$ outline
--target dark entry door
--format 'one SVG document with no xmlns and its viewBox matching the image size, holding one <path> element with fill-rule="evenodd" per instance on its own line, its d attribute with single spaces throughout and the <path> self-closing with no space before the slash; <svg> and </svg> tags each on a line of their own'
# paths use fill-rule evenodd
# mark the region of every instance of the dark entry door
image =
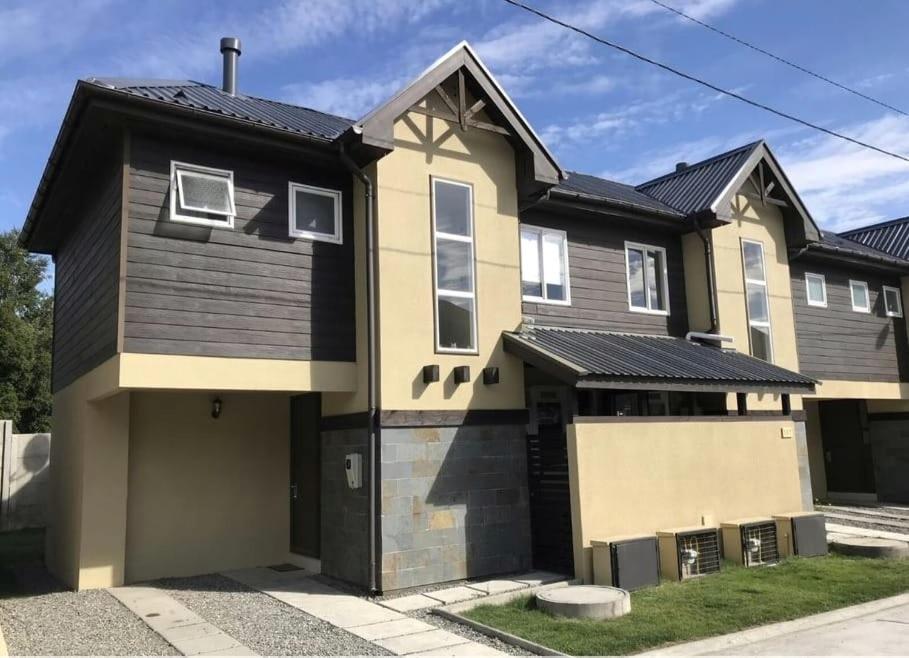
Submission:
<svg viewBox="0 0 909 658">
<path fill-rule="evenodd" d="M 290 448 L 291 468 L 290 478 L 291 516 L 291 552 L 318 559 L 320 555 L 320 543 L 321 507 L 320 503 L 321 481 L 321 452 L 320 429 L 321 400 L 319 394 L 294 396 L 291 400 L 291 444 Z"/>
<path fill-rule="evenodd" d="M 531 430 L 537 431 L 528 435 L 528 482 L 530 502 L 533 560 L 535 568 L 566 574 L 574 574 L 566 427 L 566 409 L 565 392 L 560 389 L 532 389 Z"/>
<path fill-rule="evenodd" d="M 827 487 L 828 491 L 843 493 L 875 493 L 872 454 L 867 425 L 867 414 L 862 400 L 834 400 L 819 402 L 819 411 L 826 470 Z"/>
</svg>

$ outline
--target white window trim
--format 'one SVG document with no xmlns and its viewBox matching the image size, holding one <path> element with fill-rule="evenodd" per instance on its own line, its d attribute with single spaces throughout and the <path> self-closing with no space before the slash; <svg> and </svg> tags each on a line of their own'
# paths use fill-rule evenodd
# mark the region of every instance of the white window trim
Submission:
<svg viewBox="0 0 909 658">
<path fill-rule="evenodd" d="M 746 315 L 748 323 L 749 354 L 753 356 L 753 347 L 751 343 L 751 327 L 767 328 L 769 347 L 768 363 L 773 363 L 775 351 L 773 341 L 772 319 L 769 295 L 769 288 L 766 265 L 765 250 L 762 241 L 742 239 L 741 244 L 742 272 L 745 285 L 745 297 Z M 748 299 L 748 292 L 747 288 L 749 283 L 755 285 L 763 286 L 767 309 L 767 321 L 751 320 Z M 759 245 L 761 252 L 761 262 L 764 280 L 752 279 L 747 276 L 745 256 L 745 244 Z"/>
<path fill-rule="evenodd" d="M 806 272 L 805 277 L 806 296 L 807 304 L 811 306 L 827 308 L 828 304 L 827 296 L 825 275 Z M 813 301 L 810 296 L 809 278 L 819 279 L 821 283 L 822 295 L 823 299 L 820 301 Z"/>
<path fill-rule="evenodd" d="M 668 261 L 665 247 L 625 241 L 626 288 L 629 310 L 638 313 L 666 316 L 670 316 L 670 304 L 668 284 Z M 651 309 L 650 288 L 647 279 L 646 251 L 656 251 L 661 253 L 663 276 L 663 298 L 666 304 L 666 309 Z M 632 294 L 630 282 L 630 263 L 628 255 L 629 249 L 644 251 L 644 280 L 646 307 L 636 306 L 632 304 Z"/>
<path fill-rule="evenodd" d="M 288 223 L 289 237 L 300 238 L 337 244 L 342 244 L 343 240 L 342 213 L 342 191 L 324 188 L 293 182 L 288 182 Z M 301 230 L 296 227 L 296 194 L 297 190 L 334 199 L 334 232 L 330 234 L 315 231 Z"/>
<path fill-rule="evenodd" d="M 464 354 L 479 355 L 479 339 L 478 320 L 479 308 L 477 291 L 478 285 L 476 274 L 476 259 L 474 197 L 472 184 L 430 175 L 432 244 L 433 288 L 433 309 L 435 329 L 435 352 L 440 353 Z M 441 347 L 440 340 L 438 309 L 439 296 L 446 297 L 473 299 L 473 324 L 472 328 L 474 348 L 459 348 Z M 473 292 L 468 292 L 442 289 L 438 288 L 438 272 L 437 241 L 440 237 L 444 240 L 457 241 L 470 244 L 471 276 L 473 287 Z M 470 230 L 470 236 L 465 236 L 438 231 L 436 227 L 436 194 L 435 190 L 436 182 L 455 185 L 467 188 L 469 192 Z"/>
<path fill-rule="evenodd" d="M 858 280 L 850 280 L 849 281 L 850 299 L 853 312 L 867 313 L 871 313 L 871 306 L 870 291 L 867 282 Z M 864 307 L 855 305 L 855 297 L 853 293 L 853 286 L 859 286 L 864 288 L 865 292 L 865 297 L 867 306 Z"/>
<path fill-rule="evenodd" d="M 223 170 L 177 161 L 171 161 L 170 192 L 170 219 L 178 222 L 212 227 L 233 228 L 236 211 L 234 195 L 234 187 L 233 172 L 229 170 Z M 183 194 L 182 189 L 178 182 L 178 169 L 206 175 L 209 177 L 221 179 L 226 177 L 228 181 L 230 211 L 226 213 L 188 206 L 183 203 Z M 225 217 L 225 221 L 179 214 L 177 208 L 177 195 L 180 195 L 180 205 L 189 210 L 217 215 Z"/>
<path fill-rule="evenodd" d="M 571 306 L 570 279 L 568 253 L 568 243 L 567 232 L 563 230 L 541 227 L 522 223 L 519 227 L 519 239 L 521 232 L 526 231 L 534 232 L 540 236 L 539 247 L 539 258 L 542 296 L 522 295 L 523 301 L 550 305 Z M 562 242 L 562 257 L 564 265 L 565 287 L 565 300 L 549 299 L 546 295 L 545 272 L 543 254 L 543 241 L 546 234 L 561 236 Z M 521 282 L 523 287 L 523 261 L 521 261 L 522 275 Z"/>
<path fill-rule="evenodd" d="M 885 313 L 887 317 L 895 317 L 899 318 L 903 317 L 903 310 L 901 296 L 901 290 L 896 287 L 883 285 L 882 287 L 884 298 L 883 300 Z M 896 295 L 898 310 L 897 312 L 892 312 L 887 309 L 887 304 L 886 295 L 888 291 L 894 292 Z"/>
</svg>

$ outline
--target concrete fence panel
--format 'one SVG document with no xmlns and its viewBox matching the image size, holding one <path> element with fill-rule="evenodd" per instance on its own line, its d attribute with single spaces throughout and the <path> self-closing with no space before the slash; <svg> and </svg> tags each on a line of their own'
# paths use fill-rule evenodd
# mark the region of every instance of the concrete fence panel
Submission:
<svg viewBox="0 0 909 658">
<path fill-rule="evenodd" d="M 48 491 L 48 470 L 51 434 L 13 434 L 12 421 L 0 421 L 0 531 L 6 531 L 27 528 L 44 527 L 45 523 Z"/>
</svg>

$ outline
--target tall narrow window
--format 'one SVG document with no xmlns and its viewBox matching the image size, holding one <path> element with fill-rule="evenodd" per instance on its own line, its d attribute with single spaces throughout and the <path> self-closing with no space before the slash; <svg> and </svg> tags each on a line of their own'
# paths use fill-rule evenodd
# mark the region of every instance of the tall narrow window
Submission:
<svg viewBox="0 0 909 658">
<path fill-rule="evenodd" d="M 749 330 L 750 354 L 756 357 L 768 361 L 772 361 L 772 336 L 770 319 L 769 304 L 763 245 L 759 242 L 743 240 L 742 245 L 743 264 L 746 294 L 746 301 Z"/>
<path fill-rule="evenodd" d="M 667 265 L 665 248 L 626 242 L 626 270 L 629 306 L 632 311 L 665 315 L 669 314 Z"/>
<path fill-rule="evenodd" d="M 852 307 L 853 312 L 870 313 L 871 309 L 869 289 L 866 281 L 850 280 L 849 283 Z"/>
<path fill-rule="evenodd" d="M 436 318 L 436 346 L 439 351 L 458 352 L 475 352 L 477 348 L 477 333 L 473 211 L 472 187 L 466 184 L 432 178 L 432 200 Z"/>
<path fill-rule="evenodd" d="M 171 161 L 170 220 L 209 226 L 232 228 L 235 214 L 233 176 L 233 172 Z"/>
<path fill-rule="evenodd" d="M 809 273 L 805 273 L 806 291 L 806 296 L 808 305 L 822 307 L 827 307 L 826 283 L 824 275 Z"/>
<path fill-rule="evenodd" d="M 886 317 L 903 317 L 903 313 L 901 301 L 901 294 L 899 288 L 888 286 L 883 286 L 883 291 Z"/>
<path fill-rule="evenodd" d="M 528 301 L 558 304 L 570 304 L 568 268 L 567 238 L 564 231 L 543 228 L 525 225 L 521 227 L 521 263 L 523 300 Z"/>
</svg>

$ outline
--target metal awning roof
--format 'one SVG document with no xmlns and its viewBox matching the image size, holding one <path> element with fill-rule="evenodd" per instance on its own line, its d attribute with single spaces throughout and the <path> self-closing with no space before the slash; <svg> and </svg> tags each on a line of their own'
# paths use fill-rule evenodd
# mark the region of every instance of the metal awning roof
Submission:
<svg viewBox="0 0 909 658">
<path fill-rule="evenodd" d="M 718 392 L 806 393 L 814 392 L 815 380 L 756 358 L 735 351 L 675 337 L 635 335 L 602 331 L 549 327 L 537 327 L 520 333 L 504 332 L 504 350 L 557 378 L 580 388 L 592 388 Z"/>
</svg>

